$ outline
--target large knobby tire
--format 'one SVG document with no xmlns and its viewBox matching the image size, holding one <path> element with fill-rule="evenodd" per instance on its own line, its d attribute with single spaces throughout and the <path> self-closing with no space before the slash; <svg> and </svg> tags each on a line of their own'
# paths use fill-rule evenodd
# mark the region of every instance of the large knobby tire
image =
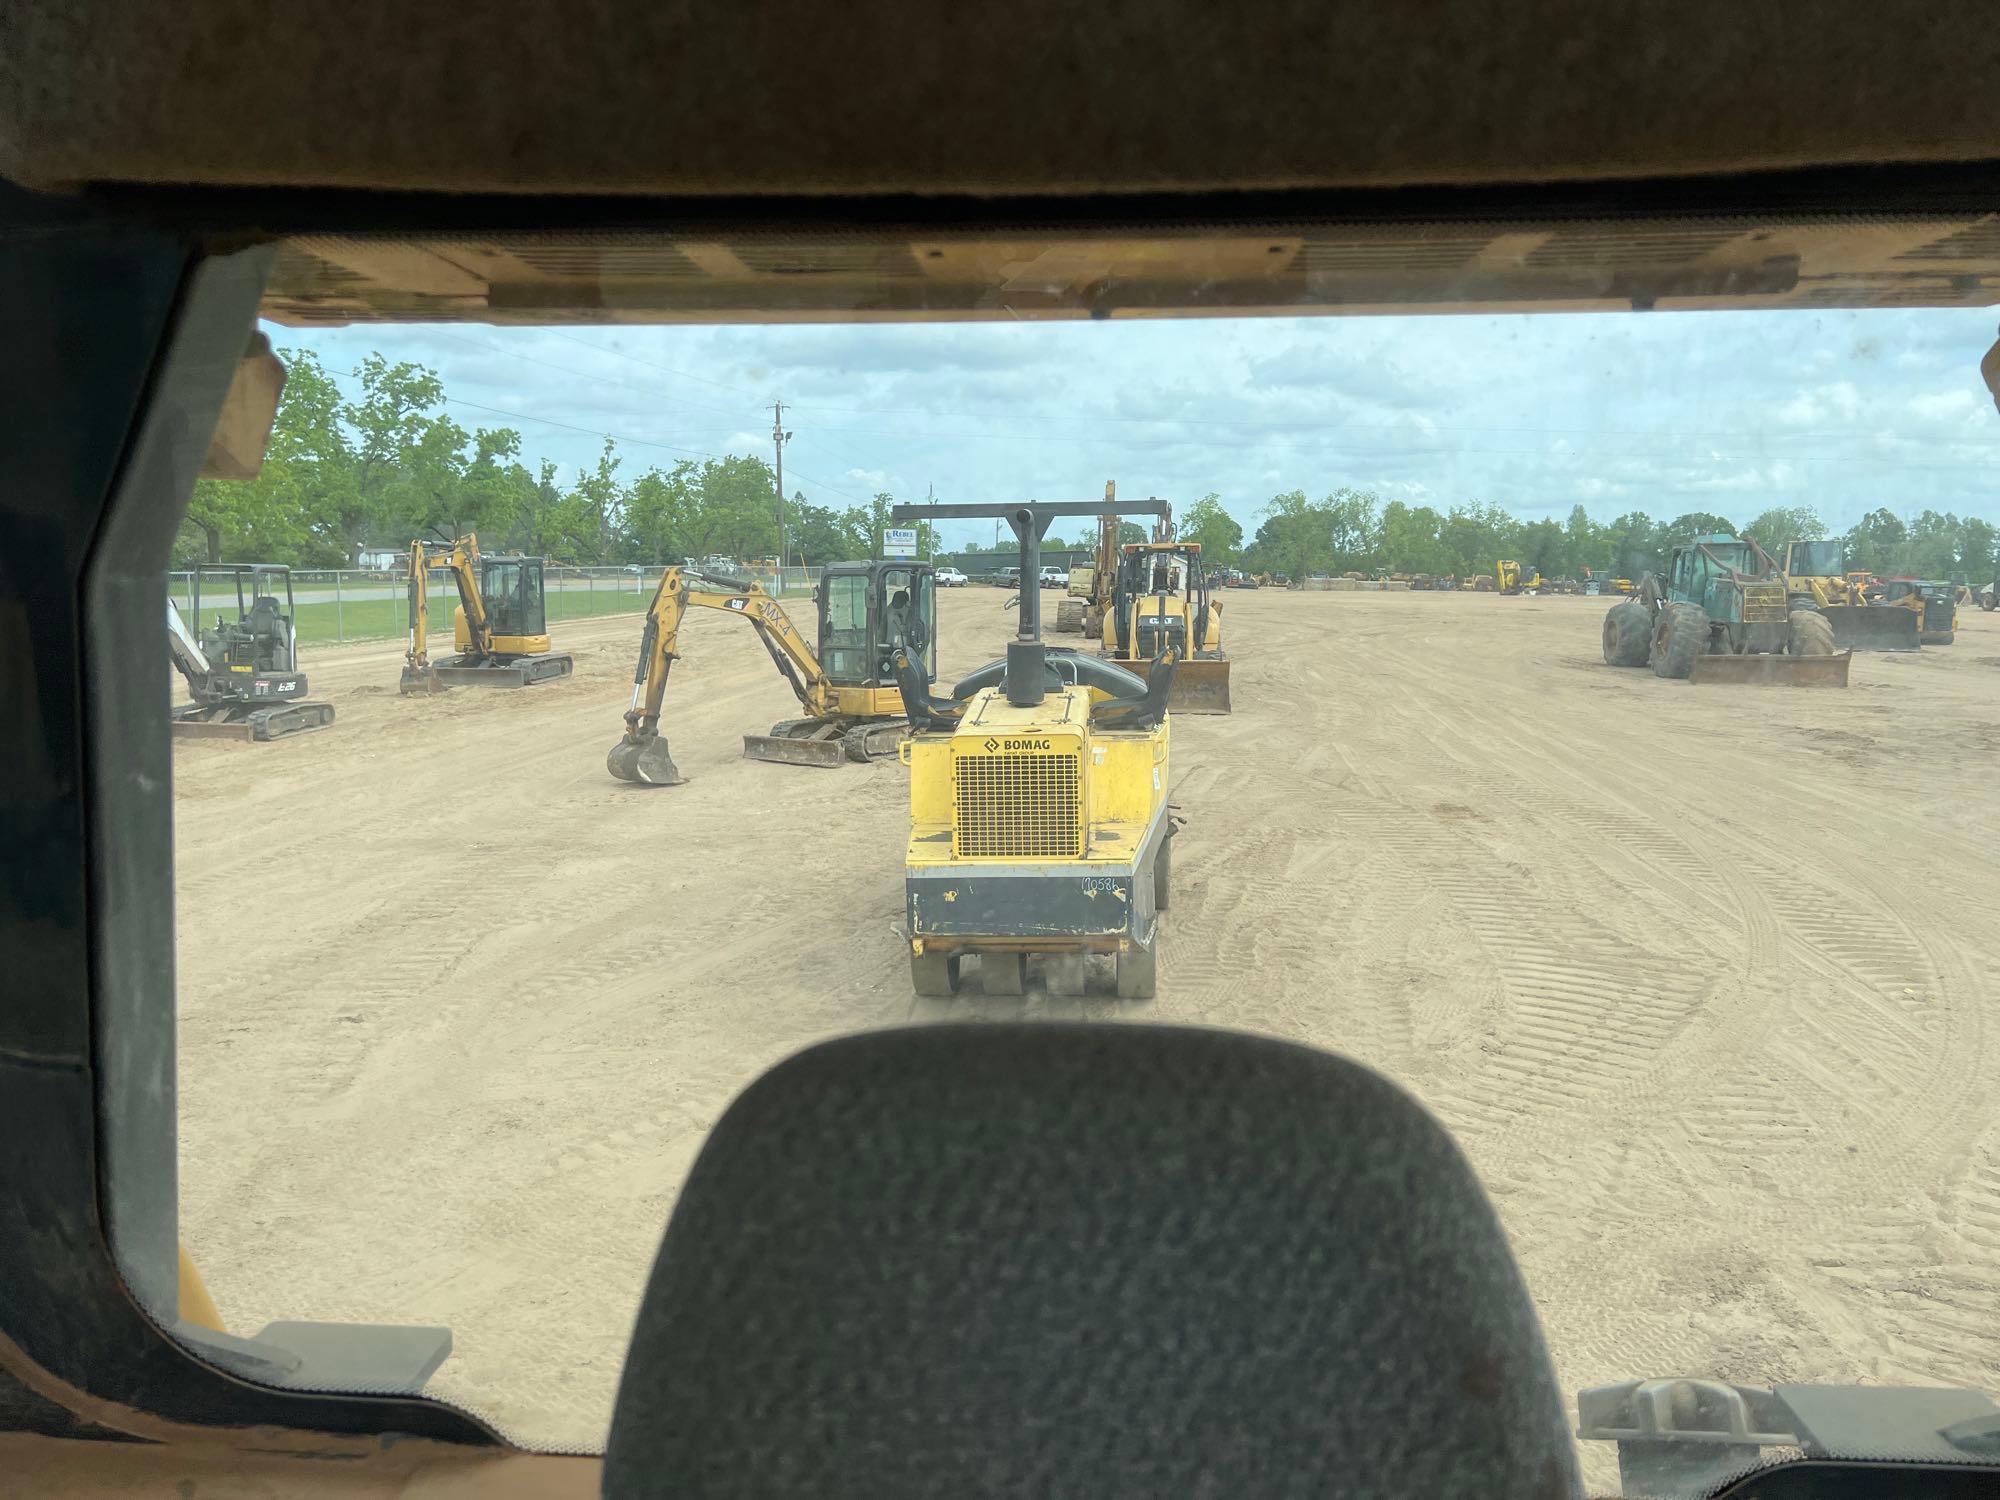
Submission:
<svg viewBox="0 0 2000 1500">
<path fill-rule="evenodd" d="M 1637 668 L 1648 664 L 1652 633 L 1652 618 L 1645 606 L 1633 600 L 1627 600 L 1612 607 L 1604 619 L 1602 633 L 1603 660 L 1613 667 Z"/>
<path fill-rule="evenodd" d="M 1686 679 L 1691 675 L 1696 659 L 1706 651 L 1710 630 L 1709 621 L 1700 606 L 1689 603 L 1669 603 L 1661 609 L 1651 641 L 1650 662 L 1656 676 L 1671 679 Z"/>
<path fill-rule="evenodd" d="M 1991 612 L 2000 607 L 2000 589 L 1989 589 L 1981 591 L 1976 597 L 1979 607 L 1984 611 Z"/>
<path fill-rule="evenodd" d="M 1830 655 L 1836 653 L 1832 623 L 1814 609 L 1794 609 L 1789 613 L 1788 654 L 1795 656 Z"/>
</svg>

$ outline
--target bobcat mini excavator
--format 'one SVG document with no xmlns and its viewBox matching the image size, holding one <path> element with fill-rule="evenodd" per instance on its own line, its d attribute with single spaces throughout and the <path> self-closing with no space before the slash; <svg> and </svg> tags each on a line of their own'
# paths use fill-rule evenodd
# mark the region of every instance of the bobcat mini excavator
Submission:
<svg viewBox="0 0 2000 1500">
<path fill-rule="evenodd" d="M 778 602 L 753 580 L 677 565 L 666 568 L 646 618 L 624 736 L 607 755 L 607 769 L 618 779 L 642 785 L 671 786 L 685 782 L 658 725 L 669 671 L 679 656 L 679 629 L 688 607 L 710 608 L 747 619 L 797 697 L 805 716 L 775 723 L 769 735 L 744 735 L 746 758 L 826 768 L 894 753 L 908 726 L 890 652 L 899 644 L 908 647 L 926 685 L 935 675 L 935 578 L 932 564 L 893 559 L 828 565 L 821 573 L 817 596 L 819 623 L 817 652 Z"/>
<path fill-rule="evenodd" d="M 1111 956 L 1121 998 L 1150 998 L 1154 994 L 1160 913 L 1168 907 L 1173 823 L 1169 813 L 1169 708 L 1178 650 L 1166 637 L 1142 676 L 1098 656 L 1046 646 L 1041 638 L 1038 590 L 1026 589 L 1007 655 L 960 680 L 946 698 L 931 697 L 920 662 L 902 645 L 893 654 L 911 727 L 903 754 L 910 767 L 911 826 L 906 854 L 906 931 L 914 990 L 922 996 L 948 996 L 958 990 L 963 959 L 975 956 L 986 994 L 1021 994 L 1030 954 L 1053 960 L 1049 985 L 1081 989 L 1086 955 Z M 1020 538 L 1022 578 L 1037 576 L 1040 538 L 1055 517 L 1105 514 L 1096 501 L 1010 505 L 907 505 L 894 509 L 896 522 L 1003 517 Z"/>
<path fill-rule="evenodd" d="M 413 541 L 410 551 L 408 649 L 399 687 L 402 694 L 433 693 L 458 685 L 515 687 L 570 676 L 574 668 L 570 655 L 551 653 L 544 597 L 544 558 L 480 554 L 475 533 L 464 536 L 441 544 Z M 454 657 L 434 664 L 428 655 L 428 571 L 433 564 L 449 570 L 460 600 L 454 611 Z"/>
<path fill-rule="evenodd" d="M 288 567 L 276 564 L 201 565 L 194 570 L 190 608 L 197 627 L 191 632 L 170 597 L 167 604 L 170 657 L 186 682 L 192 702 L 174 709 L 171 728 L 176 736 L 266 741 L 331 724 L 335 715 L 332 704 L 306 701 L 307 679 L 297 668 L 295 611 Z M 201 629 L 203 580 L 220 577 L 234 585 L 234 619 L 217 610 L 212 628 Z"/>
</svg>

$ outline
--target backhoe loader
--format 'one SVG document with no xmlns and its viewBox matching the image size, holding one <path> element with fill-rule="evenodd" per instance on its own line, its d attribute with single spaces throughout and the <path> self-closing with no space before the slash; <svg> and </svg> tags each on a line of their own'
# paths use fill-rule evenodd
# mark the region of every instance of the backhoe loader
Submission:
<svg viewBox="0 0 2000 1500">
<path fill-rule="evenodd" d="M 1230 712 L 1230 664 L 1222 645 L 1222 602 L 1211 600 L 1199 544 L 1169 540 L 1123 546 L 1111 606 L 1103 619 L 1101 656 L 1137 673 L 1171 646 L 1179 664 L 1173 676 L 1173 711 L 1222 715 Z"/>
<path fill-rule="evenodd" d="M 544 558 L 480 554 L 475 533 L 438 543 L 411 542 L 408 585 L 408 645 L 399 687 L 402 694 L 435 693 L 457 685 L 517 687 L 572 675 L 572 657 L 551 652 L 544 602 Z M 429 657 L 428 571 L 434 565 L 450 572 L 460 599 L 454 611 L 454 657 L 434 664 Z"/>
<path fill-rule="evenodd" d="M 1750 536 L 1702 535 L 1670 551 L 1667 573 L 1646 575 L 1636 597 L 1614 605 L 1603 620 L 1602 649 L 1606 664 L 1621 667 L 1651 666 L 1656 676 L 1714 682 L 1847 686 L 1852 652 L 1835 653 L 1831 626 L 1815 608 L 1794 607 L 1778 564 Z"/>
<path fill-rule="evenodd" d="M 1171 508 L 1166 502 L 1150 498 L 1145 503 L 1133 505 L 1122 511 L 1109 511 L 1099 518 L 1098 536 L 1091 564 L 1070 569 L 1066 597 L 1059 601 L 1054 629 L 1060 633 L 1080 633 L 1094 639 L 1101 635 L 1105 616 L 1114 606 L 1119 555 L 1119 535 L 1124 514 L 1150 514 L 1154 516 L 1153 541 L 1166 541 L 1174 535 Z M 1104 501 L 1109 506 L 1116 500 L 1116 481 L 1106 481 Z"/>
<path fill-rule="evenodd" d="M 1836 649 L 1917 650 L 1920 646 L 1920 623 L 1914 612 L 1870 603 L 1863 587 L 1845 571 L 1841 543 L 1830 540 L 1807 541 L 1791 540 L 1783 545 L 1780 568 L 1792 608 L 1813 608 L 1828 621 Z"/>
<path fill-rule="evenodd" d="M 688 607 L 712 608 L 748 620 L 796 696 L 805 714 L 774 724 L 769 735 L 744 735 L 744 756 L 772 762 L 826 768 L 892 754 L 909 727 L 890 654 L 897 645 L 908 646 L 927 684 L 936 675 L 935 574 L 931 563 L 885 560 L 829 564 L 819 581 L 817 652 L 798 629 L 781 604 L 752 579 L 675 565 L 665 569 L 644 625 L 624 735 L 606 757 L 612 776 L 639 785 L 674 786 L 685 782 L 658 727 L 668 676 L 680 654 L 679 631 Z"/>
<path fill-rule="evenodd" d="M 1048 980 L 1080 989 L 1085 955 L 1111 955 L 1121 998 L 1150 998 L 1155 990 L 1159 915 L 1168 907 L 1173 824 L 1169 814 L 1169 709 L 1179 650 L 1164 630 L 1150 633 L 1158 654 L 1136 673 L 1102 657 L 1046 646 L 1041 638 L 1039 601 L 1027 590 L 1006 655 L 961 679 L 946 698 L 932 697 L 911 647 L 892 653 L 912 727 L 903 754 L 911 769 L 911 824 L 906 856 L 906 917 L 913 987 L 920 996 L 949 996 L 960 987 L 962 959 L 974 955 L 987 994 L 1021 994 L 1031 953 L 1059 960 Z M 1022 577 L 1035 576 L 1041 535 L 1057 516 L 1103 515 L 1105 501 L 1015 505 L 897 506 L 895 521 L 1004 518 L 1020 538 Z"/>
</svg>

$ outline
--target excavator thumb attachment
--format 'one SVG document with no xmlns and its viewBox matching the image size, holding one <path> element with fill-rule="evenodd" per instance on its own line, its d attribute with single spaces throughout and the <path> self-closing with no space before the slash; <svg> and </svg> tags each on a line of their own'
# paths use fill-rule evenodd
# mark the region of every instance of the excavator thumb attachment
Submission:
<svg viewBox="0 0 2000 1500">
<path fill-rule="evenodd" d="M 1227 714 L 1231 712 L 1230 682 L 1231 661 L 1227 659 L 1187 657 L 1176 664 L 1168 708 L 1171 713 L 1200 714 Z"/>
<path fill-rule="evenodd" d="M 679 770 L 671 756 L 666 738 L 654 733 L 643 736 L 628 735 L 612 748 L 607 757 L 607 768 L 615 778 L 635 784 L 653 786 L 678 786 L 688 780 Z"/>
<path fill-rule="evenodd" d="M 1845 688 L 1848 684 L 1852 651 L 1837 654 L 1792 656 L 1784 654 L 1704 655 L 1695 659 L 1689 680 L 1694 683 L 1730 683 L 1836 687 Z"/>
<path fill-rule="evenodd" d="M 1899 607 L 1843 605 L 1826 607 L 1821 612 L 1831 625 L 1835 647 L 1842 649 L 1877 650 L 1919 650 L 1921 620 L 1915 611 Z"/>
<path fill-rule="evenodd" d="M 768 762 L 816 768 L 839 768 L 848 758 L 843 738 L 845 725 L 839 721 L 800 719 L 776 723 L 769 735 L 744 735 L 744 757 Z"/>
</svg>

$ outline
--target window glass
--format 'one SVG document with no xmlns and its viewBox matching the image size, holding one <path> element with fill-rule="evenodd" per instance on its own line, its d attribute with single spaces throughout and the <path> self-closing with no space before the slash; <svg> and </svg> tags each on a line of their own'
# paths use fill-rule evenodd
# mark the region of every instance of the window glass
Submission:
<svg viewBox="0 0 2000 1500">
<path fill-rule="evenodd" d="M 2000 546 L 2000 424 L 1979 381 L 1994 315 L 1983 307 L 1845 309 L 1838 285 L 1805 310 L 1498 313 L 598 327 L 553 301 L 546 326 L 308 318 L 265 326 L 289 368 L 272 448 L 256 481 L 201 481 L 169 566 L 184 611 L 197 563 L 288 563 L 299 667 L 332 723 L 276 742 L 174 739 L 181 1236 L 232 1333 L 280 1320 L 449 1325 L 455 1346 L 428 1386 L 532 1446 L 601 1444 L 639 1293 L 687 1170 L 723 1109 L 762 1070 L 819 1039 L 888 1025 L 1039 1017 L 1194 1023 L 1279 1037 L 1358 1057 L 1416 1095 L 1453 1133 L 1485 1183 L 1542 1314 L 1564 1388 L 1679 1374 L 1744 1383 L 1993 1385 L 2000 1366 L 2000 1036 L 1989 954 L 2000 951 L 1998 613 L 1961 605 L 1953 644 L 1853 652 L 1845 692 L 1681 678 L 1653 641 L 1660 597 L 1697 583 L 1696 534 L 1803 543 L 1813 571 L 1991 583 Z M 915 625 L 942 691 L 1004 654 L 1021 621 L 1006 523 L 939 521 L 918 553 L 974 580 L 938 593 L 918 567 L 832 576 L 875 555 L 891 506 L 940 497 L 1095 499 L 1113 477 L 1120 496 L 1169 500 L 1177 542 L 1199 543 L 1225 659 L 1188 664 L 1216 712 L 1174 712 L 1156 787 L 1179 825 L 1154 998 L 1119 1000 L 1105 954 L 1071 995 L 1033 958 L 1025 996 L 987 993 L 975 958 L 951 1000 L 915 993 L 904 923 L 912 770 L 852 739 L 857 692 L 818 722 L 740 610 L 688 608 L 656 726 L 686 784 L 640 788 L 613 779 L 649 604 L 665 564 L 758 580 L 841 689 L 884 681 L 876 638 Z M 476 533 L 491 555 L 548 559 L 547 572 L 494 563 L 483 582 L 498 633 L 547 633 L 568 677 L 404 694 L 408 539 Z M 1184 589 L 1185 559 L 1119 554 L 1128 609 L 1107 627 L 1095 599 L 1040 595 L 1046 641 L 1086 654 L 1133 631 L 1132 597 Z M 1599 271 L 1542 228 L 1525 255 L 1592 286 Z M 1089 557 L 1096 518 L 1057 519 L 1047 557 Z M 431 655 L 448 656 L 455 588 L 431 574 Z M 1917 880 L 1885 850 L 1949 849 L 1948 876 Z M 236 597 L 221 578 L 201 585 L 204 639 Z M 1178 627 L 1170 610 L 1116 656 L 1151 656 Z M 1775 674 L 1794 660 L 1788 619 L 1757 641 Z M 745 757 L 745 740 L 788 739 L 805 766 Z M 1221 588 L 1229 570 L 1294 585 Z"/>
</svg>

